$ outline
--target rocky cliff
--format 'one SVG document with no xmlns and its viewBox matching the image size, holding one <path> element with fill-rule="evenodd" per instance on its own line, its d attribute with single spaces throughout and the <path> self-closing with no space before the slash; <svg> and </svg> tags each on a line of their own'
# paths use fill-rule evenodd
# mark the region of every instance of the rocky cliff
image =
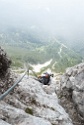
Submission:
<svg viewBox="0 0 84 125">
<path fill-rule="evenodd" d="M 69 116 L 62 107 L 59 103 L 59 101 L 57 95 L 55 93 L 55 86 L 44 86 L 37 81 L 31 78 L 28 78 L 26 75 L 23 80 L 19 84 L 16 88 L 13 94 L 12 95 L 8 95 L 4 100 L 0 102 L 0 118 L 8 123 L 12 125 L 47 125 L 73 125 L 72 121 L 69 117 Z M 6 125 L 6 123 L 4 124 Z"/>
<path fill-rule="evenodd" d="M 0 76 L 2 76 L 6 74 L 9 67 L 10 67 L 11 61 L 8 57 L 5 51 L 0 47 Z"/>
<path fill-rule="evenodd" d="M 9 67 L 10 69 L 11 61 L 8 56 L 6 52 L 0 47 L 0 94 L 4 92 L 9 88 L 11 88 L 9 87 L 13 84 L 15 76 L 14 73 L 11 71 L 10 71 Z M 14 77 L 12 76 L 14 75 Z"/>
<path fill-rule="evenodd" d="M 77 112 L 77 119 L 81 119 L 82 123 L 81 121 L 81 124 L 84 124 L 84 63 L 82 63 L 80 64 L 75 66 L 67 69 L 64 75 L 62 76 L 61 81 L 61 88 L 62 92 L 61 90 L 63 96 L 69 99 L 71 99 L 71 103 L 72 101 Z"/>
<path fill-rule="evenodd" d="M 83 125 L 84 123 L 84 86 L 83 82 L 84 78 L 84 63 L 83 63 L 73 67 L 67 69 L 65 74 L 61 76 L 57 75 L 55 79 L 51 79 L 50 84 L 49 86 L 44 85 L 35 80 L 32 76 L 29 77 L 26 75 L 14 90 L 12 93 L 8 94 L 4 99 L 0 101 L 0 125 L 80 125 L 78 124 Z M 14 84 L 14 81 L 18 81 L 16 80 L 21 77 L 22 74 L 16 74 L 10 70 L 8 70 L 9 66 L 7 69 L 7 71 L 9 71 L 4 75 L 3 80 L 1 76 L 0 87 L 0 94 L 4 93 L 4 92 Z M 10 74 L 9 77 L 5 77 L 7 76 L 6 74 Z M 9 85 L 9 81 L 11 81 L 10 83 Z M 60 79 L 61 77 L 61 81 Z M 4 82 L 5 80 L 5 84 Z"/>
</svg>

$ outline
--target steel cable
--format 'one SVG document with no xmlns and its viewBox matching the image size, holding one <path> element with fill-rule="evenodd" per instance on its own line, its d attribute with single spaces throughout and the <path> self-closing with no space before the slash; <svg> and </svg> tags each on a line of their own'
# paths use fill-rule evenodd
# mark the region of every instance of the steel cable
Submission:
<svg viewBox="0 0 84 125">
<path fill-rule="evenodd" d="M 7 96 L 16 86 L 19 82 L 23 79 L 27 72 L 29 72 L 29 70 L 26 70 L 21 78 L 16 81 L 13 86 L 6 91 L 1 95 L 0 96 L 0 101 L 4 99 L 3 98 Z"/>
</svg>

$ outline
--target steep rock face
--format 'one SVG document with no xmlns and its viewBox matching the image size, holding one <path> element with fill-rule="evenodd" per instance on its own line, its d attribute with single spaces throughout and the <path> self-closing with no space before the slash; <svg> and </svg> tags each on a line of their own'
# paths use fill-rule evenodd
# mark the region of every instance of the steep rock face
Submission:
<svg viewBox="0 0 84 125">
<path fill-rule="evenodd" d="M 12 95 L 8 95 L 5 99 L 4 102 L 0 103 L 0 114 L 2 114 L 1 118 L 6 120 L 9 123 L 13 125 L 34 125 L 32 124 L 37 125 L 73 125 L 71 120 L 68 115 L 62 107 L 60 106 L 59 101 L 55 93 L 55 83 L 53 87 L 50 88 L 49 86 L 50 92 L 52 88 L 52 92 L 48 93 L 47 93 L 46 89 L 44 92 L 44 86 L 37 81 L 31 78 L 28 78 L 26 75 L 23 80 L 19 83 L 19 86 L 17 87 Z M 13 106 L 10 106 L 11 105 Z"/>
<path fill-rule="evenodd" d="M 10 67 L 11 61 L 8 57 L 4 50 L 0 47 L 0 76 L 1 76 L 5 75 L 9 67 Z"/>
<path fill-rule="evenodd" d="M 75 107 L 76 107 L 79 114 L 80 114 L 80 117 L 83 121 L 84 119 L 84 63 L 82 63 L 80 64 L 75 66 L 67 69 L 65 74 L 62 76 L 61 83 L 61 89 L 63 89 L 66 94 L 66 91 L 68 91 L 74 103 Z"/>
<path fill-rule="evenodd" d="M 4 50 L 0 47 L 0 93 L 2 93 L 6 91 L 12 84 L 13 86 L 14 81 L 14 77 L 15 77 L 14 73 L 10 71 L 10 68 L 9 70 L 11 63 L 11 61 Z"/>
</svg>

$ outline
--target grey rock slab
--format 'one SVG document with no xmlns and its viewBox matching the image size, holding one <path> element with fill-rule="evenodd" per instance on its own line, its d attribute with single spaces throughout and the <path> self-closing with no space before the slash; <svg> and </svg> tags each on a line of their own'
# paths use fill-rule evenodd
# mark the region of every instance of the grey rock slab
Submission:
<svg viewBox="0 0 84 125">
<path fill-rule="evenodd" d="M 34 115 L 39 117 L 44 118 L 48 120 L 53 124 L 56 124 L 61 125 L 60 123 L 61 121 L 63 125 L 64 122 L 65 124 L 66 125 L 66 123 L 71 123 L 72 125 L 71 120 L 68 115 L 59 103 L 57 96 L 56 94 L 56 96 L 52 94 L 50 96 L 50 92 L 48 95 L 43 89 L 43 86 L 37 81 L 33 79 L 29 78 L 27 82 L 26 78 L 24 78 L 24 79 L 19 85 L 19 90 L 16 91 L 19 91 L 20 95 L 20 100 L 24 100 L 22 101 L 26 103 L 25 104 L 29 106 L 29 104 L 32 108 L 34 112 Z M 54 88 L 52 92 L 56 91 L 54 90 Z"/>
<path fill-rule="evenodd" d="M 9 119 L 6 119 L 8 122 L 14 125 L 34 125 L 32 124 L 37 125 L 50 125 L 52 124 L 48 121 L 44 119 L 30 115 L 26 113 L 24 113 L 26 112 L 20 109 L 16 108 L 15 108 L 3 102 L 1 102 L 0 105 L 0 113 L 1 113 L 6 117 Z M 2 121 L 1 121 L 1 123 L 6 123 Z M 9 125 L 11 124 L 7 124 L 7 125 Z M 2 124 L 5 125 L 6 125 L 6 124 Z"/>
<path fill-rule="evenodd" d="M 71 95 L 72 93 L 72 97 L 74 104 L 75 105 L 76 105 L 78 113 L 78 114 L 82 115 L 82 116 L 84 120 L 84 100 L 83 102 L 84 98 L 84 63 L 82 63 L 80 64 L 75 66 L 67 69 L 65 73 L 62 77 L 61 82 L 61 88 L 64 89 L 64 88 L 70 92 L 70 90 L 72 90 L 71 93 L 72 91 Z M 67 81 L 65 80 L 68 79 Z"/>
<path fill-rule="evenodd" d="M 12 125 L 6 122 L 1 119 L 0 120 L 0 125 Z"/>
</svg>

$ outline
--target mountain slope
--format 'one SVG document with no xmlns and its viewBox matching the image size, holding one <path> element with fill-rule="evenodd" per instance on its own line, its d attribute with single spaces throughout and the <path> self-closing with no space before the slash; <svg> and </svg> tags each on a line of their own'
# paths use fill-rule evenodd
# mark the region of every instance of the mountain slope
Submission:
<svg viewBox="0 0 84 125">
<path fill-rule="evenodd" d="M 26 31 L 15 30 L 11 30 L 11 33 L 10 31 L 6 32 L 0 33 L 0 43 L 6 50 L 12 59 L 13 61 L 13 66 L 22 66 L 24 62 L 35 64 L 39 63 L 43 63 L 51 59 L 52 59 L 52 61 L 48 68 L 50 68 L 54 71 L 59 72 L 64 71 L 66 67 L 72 66 L 81 62 L 83 58 L 76 53 L 67 47 L 56 39 L 49 38 L 43 38 L 38 35 L 35 38 L 34 32 L 30 33 Z"/>
</svg>

